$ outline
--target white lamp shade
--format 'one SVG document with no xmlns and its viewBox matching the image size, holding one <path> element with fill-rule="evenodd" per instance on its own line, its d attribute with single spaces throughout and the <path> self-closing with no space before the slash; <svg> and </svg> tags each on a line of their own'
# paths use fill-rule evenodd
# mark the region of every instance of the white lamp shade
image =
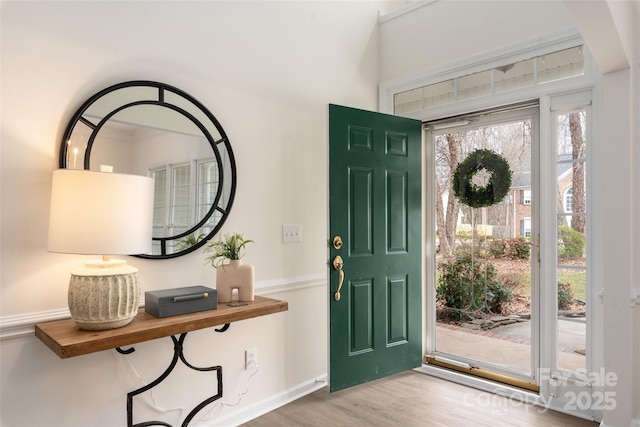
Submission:
<svg viewBox="0 0 640 427">
<path fill-rule="evenodd" d="M 60 169 L 53 172 L 48 244 L 48 250 L 52 252 L 97 255 L 118 255 L 150 253 L 152 245 L 153 199 L 153 179 L 142 176 L 100 172 L 85 170 Z"/>
</svg>

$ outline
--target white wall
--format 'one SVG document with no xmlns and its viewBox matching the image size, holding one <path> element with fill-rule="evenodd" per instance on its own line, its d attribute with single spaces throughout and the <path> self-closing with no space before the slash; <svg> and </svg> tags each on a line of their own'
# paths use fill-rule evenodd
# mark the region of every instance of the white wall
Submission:
<svg viewBox="0 0 640 427">
<path fill-rule="evenodd" d="M 468 0 L 466 1 L 436 1 L 400 17 L 386 22 L 380 27 L 380 80 L 384 81 L 436 69 L 449 64 L 501 48 L 533 40 L 541 35 L 554 33 L 573 26 L 561 1 L 498 1 Z"/>
<path fill-rule="evenodd" d="M 220 364 L 224 367 L 226 403 L 235 404 L 246 383 L 242 370 L 244 348 L 258 347 L 260 369 L 237 407 L 225 407 L 215 420 L 276 401 L 291 393 L 313 387 L 315 379 L 326 372 L 326 105 L 331 102 L 369 109 L 377 108 L 378 56 L 377 18 L 380 2 L 248 2 L 242 1 L 152 2 L 2 1 L 1 8 L 1 175 L 2 179 L 0 305 L 2 326 L 21 325 L 67 308 L 66 293 L 69 271 L 83 261 L 85 257 L 47 253 L 46 242 L 51 173 L 56 168 L 60 139 L 70 117 L 86 98 L 111 84 L 136 79 L 158 80 L 181 88 L 206 105 L 221 122 L 232 143 L 238 165 L 238 188 L 234 207 L 223 231 L 238 231 L 255 240 L 244 260 L 255 265 L 258 292 L 289 301 L 289 312 L 236 323 L 224 335 L 208 330 L 188 335 L 187 354 L 195 365 Z M 125 424 L 125 393 L 140 386 L 120 355 L 112 350 L 62 361 L 30 334 L 0 341 L 1 426 L 109 426 Z M 144 290 L 200 284 L 214 285 L 216 271 L 204 265 L 204 254 L 200 251 L 174 260 L 158 261 L 129 258 L 139 269 Z M 198 391 L 210 388 L 210 378 L 179 373 L 157 396 L 160 407 L 174 407 L 171 395 L 190 408 L 205 397 Z M 172 346 L 169 338 L 141 344 L 129 359 L 147 382 L 166 367 Z M 285 222 L 302 224 L 302 244 L 281 244 L 281 227 Z M 140 403 L 136 414 L 152 411 Z M 176 423 L 177 413 L 169 413 L 170 422 Z"/>
</svg>

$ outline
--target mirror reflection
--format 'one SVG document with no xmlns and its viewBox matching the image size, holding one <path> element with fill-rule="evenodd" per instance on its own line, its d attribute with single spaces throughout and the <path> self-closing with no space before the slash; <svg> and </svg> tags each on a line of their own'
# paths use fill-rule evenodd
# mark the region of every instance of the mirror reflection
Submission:
<svg viewBox="0 0 640 427">
<path fill-rule="evenodd" d="M 154 178 L 155 191 L 152 253 L 139 255 L 148 258 L 170 258 L 191 252 L 206 243 L 221 227 L 231 207 L 235 190 L 235 164 L 230 145 L 222 128 L 210 112 L 187 94 L 169 86 L 153 82 L 128 82 L 108 88 L 88 100 L 78 111 L 67 128 L 61 149 L 60 167 L 100 170 L 101 165 L 113 166 L 113 172 L 144 175 Z"/>
</svg>

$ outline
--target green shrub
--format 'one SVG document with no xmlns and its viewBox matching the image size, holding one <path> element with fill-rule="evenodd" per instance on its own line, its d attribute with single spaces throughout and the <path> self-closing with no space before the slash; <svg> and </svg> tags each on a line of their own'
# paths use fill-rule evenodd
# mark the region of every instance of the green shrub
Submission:
<svg viewBox="0 0 640 427">
<path fill-rule="evenodd" d="M 497 258 L 524 259 L 528 259 L 530 254 L 530 245 L 528 240 L 523 237 L 516 237 L 518 238 L 500 239 L 496 239 L 490 240 L 487 246 L 487 250 L 490 256 Z"/>
<path fill-rule="evenodd" d="M 565 260 L 582 258 L 585 246 L 585 238 L 583 234 L 567 226 L 558 226 L 558 257 Z"/>
<path fill-rule="evenodd" d="M 506 247 L 505 252 L 507 256 L 513 259 L 528 259 L 530 255 L 530 246 L 529 242 L 525 237 L 521 237 L 506 239 L 505 246 Z"/>
<path fill-rule="evenodd" d="M 473 318 L 470 314 L 481 311 L 501 312 L 503 304 L 511 299 L 512 293 L 497 280 L 495 266 L 485 260 L 474 258 L 466 254 L 462 254 L 437 265 L 440 272 L 436 294 L 437 299 L 445 304 L 446 314 L 457 320 L 464 320 Z"/>
<path fill-rule="evenodd" d="M 504 239 L 494 239 L 490 241 L 488 250 L 490 255 L 495 258 L 503 258 L 506 254 L 506 247 Z"/>
<path fill-rule="evenodd" d="M 491 253 L 486 239 L 469 239 L 465 240 L 462 240 L 458 248 L 454 251 L 454 255 L 458 257 L 469 257 L 480 258 L 485 259 L 490 257 Z"/>
<path fill-rule="evenodd" d="M 487 308 L 489 312 L 496 313 L 502 313 L 503 309 L 503 304 L 510 301 L 512 298 L 512 292 L 504 286 L 497 280 L 493 280 L 487 283 L 486 302 Z"/>
<path fill-rule="evenodd" d="M 569 309 L 573 302 L 574 296 L 572 288 L 570 282 L 563 283 L 558 281 L 557 301 L 558 299 L 558 309 L 565 310 Z"/>
</svg>

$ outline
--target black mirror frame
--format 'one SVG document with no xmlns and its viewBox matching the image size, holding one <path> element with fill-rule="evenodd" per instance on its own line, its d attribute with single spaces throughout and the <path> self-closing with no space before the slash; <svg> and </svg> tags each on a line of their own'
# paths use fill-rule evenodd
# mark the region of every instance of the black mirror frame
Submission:
<svg viewBox="0 0 640 427">
<path fill-rule="evenodd" d="M 223 128 L 213 114 L 201 103 L 187 93 L 173 86 L 153 81 L 137 80 L 118 83 L 98 92 L 85 101 L 72 117 L 64 133 L 60 147 L 59 168 L 67 168 L 67 161 L 68 143 L 75 127 L 80 122 L 92 129 L 84 156 L 84 169 L 90 170 L 90 156 L 93 143 L 99 131 L 112 116 L 123 109 L 138 105 L 155 105 L 171 109 L 183 115 L 193 122 L 203 133 L 211 146 L 218 163 L 219 183 L 215 199 L 206 215 L 196 224 L 185 232 L 169 237 L 154 237 L 153 241 L 160 241 L 161 255 L 145 254 L 133 255 L 140 258 L 155 259 L 170 259 L 191 253 L 206 244 L 220 229 L 226 220 L 232 207 L 236 191 L 237 175 L 235 159 L 230 142 Z M 105 95 L 117 90 L 136 86 L 152 87 L 157 89 L 158 97 L 154 100 L 139 100 L 120 106 L 109 113 L 96 124 L 84 116 L 87 110 L 99 99 Z M 167 253 L 167 242 L 185 237 L 193 233 L 205 224 L 215 211 L 221 212 L 222 216 L 211 232 L 202 239 L 190 247 L 174 253 Z M 213 123 L 222 138 L 215 140 L 204 124 L 190 113 L 179 106 L 167 102 L 164 97 L 165 91 L 178 95 L 192 103 Z M 225 171 L 222 166 L 220 151 L 217 147 L 220 143 L 224 145 L 229 161 L 229 174 L 231 181 L 227 203 L 223 206 L 219 206 L 224 186 Z"/>
</svg>

